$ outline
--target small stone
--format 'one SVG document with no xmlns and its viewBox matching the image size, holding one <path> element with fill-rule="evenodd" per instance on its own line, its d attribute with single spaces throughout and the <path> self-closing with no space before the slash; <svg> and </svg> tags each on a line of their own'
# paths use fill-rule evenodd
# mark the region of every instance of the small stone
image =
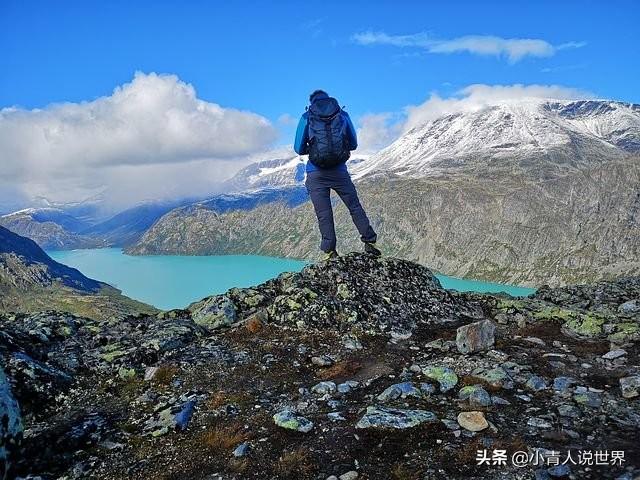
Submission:
<svg viewBox="0 0 640 480">
<path fill-rule="evenodd" d="M 478 432 L 488 428 L 489 425 L 485 417 L 483 412 L 477 411 L 471 411 L 467 412 L 461 412 L 457 417 L 458 424 L 465 429 L 472 432 Z"/>
<path fill-rule="evenodd" d="M 509 405 L 512 403 L 507 400 L 501 397 L 495 395 L 491 397 L 492 404 L 497 405 Z"/>
<path fill-rule="evenodd" d="M 543 428 L 547 429 L 552 427 L 551 423 L 545 419 L 538 417 L 532 417 L 527 420 L 527 425 L 538 428 Z"/>
<path fill-rule="evenodd" d="M 307 433 L 313 429 L 314 423 L 304 417 L 297 415 L 290 410 L 285 410 L 274 414 L 273 419 L 276 425 L 285 429 L 298 431 L 303 433 Z"/>
<path fill-rule="evenodd" d="M 526 337 L 522 340 L 541 346 L 545 346 L 546 344 L 543 340 L 537 337 Z"/>
<path fill-rule="evenodd" d="M 234 449 L 233 453 L 234 457 L 241 457 L 246 456 L 249 450 L 250 446 L 248 442 L 243 442 Z"/>
<path fill-rule="evenodd" d="M 634 299 L 636 300 L 631 300 L 623 303 L 618 306 L 618 312 L 625 314 L 629 314 L 633 313 L 640 312 L 640 299 Z"/>
<path fill-rule="evenodd" d="M 585 392 L 574 393 L 573 398 L 575 402 L 584 405 L 594 408 L 598 408 L 602 405 L 602 401 L 601 397 L 598 393 L 594 392 L 587 391 Z"/>
<path fill-rule="evenodd" d="M 616 349 L 610 351 L 602 356 L 603 359 L 608 360 L 614 360 L 623 356 L 627 355 L 626 351 L 622 349 Z"/>
<path fill-rule="evenodd" d="M 576 418 L 580 416 L 581 414 L 579 409 L 573 405 L 567 404 L 560 404 L 557 408 L 559 415 L 565 417 Z"/>
<path fill-rule="evenodd" d="M 363 347 L 361 343 L 358 339 L 357 337 L 351 335 L 347 335 L 343 337 L 342 342 L 344 347 L 350 350 L 361 350 Z"/>
<path fill-rule="evenodd" d="M 553 388 L 555 391 L 563 393 L 568 391 L 571 386 L 577 383 L 577 381 L 570 377 L 556 377 L 553 382 Z"/>
<path fill-rule="evenodd" d="M 400 398 L 412 397 L 419 398 L 423 396 L 421 391 L 417 388 L 410 382 L 401 383 L 392 385 L 386 389 L 380 394 L 378 395 L 377 400 L 383 403 Z"/>
<path fill-rule="evenodd" d="M 330 381 L 322 381 L 315 385 L 311 388 L 311 392 L 322 395 L 326 394 L 330 394 L 336 392 L 337 388 L 335 383 Z"/>
<path fill-rule="evenodd" d="M 326 355 L 321 355 L 323 356 L 316 356 L 312 357 L 311 362 L 315 365 L 321 367 L 327 367 L 333 365 L 334 361 L 333 360 L 330 356 Z"/>
<path fill-rule="evenodd" d="M 327 414 L 328 418 L 333 421 L 344 421 L 347 419 L 345 418 L 344 418 L 340 412 L 331 412 Z"/>
<path fill-rule="evenodd" d="M 340 475 L 339 480 L 354 480 L 358 478 L 358 473 L 355 471 L 350 471 Z"/>
<path fill-rule="evenodd" d="M 570 475 L 571 471 L 569 466 L 565 464 L 561 465 L 557 465 L 547 469 L 548 474 L 552 477 L 555 478 L 560 478 L 567 477 Z"/>
<path fill-rule="evenodd" d="M 485 407 L 491 405 L 491 398 L 488 392 L 480 385 L 475 385 L 471 386 L 466 386 L 459 390 L 459 399 L 468 402 L 470 406 L 475 407 Z"/>
<path fill-rule="evenodd" d="M 525 385 L 527 389 L 534 391 L 541 391 L 547 389 L 547 384 L 545 379 L 537 375 L 531 375 L 527 381 Z"/>
<path fill-rule="evenodd" d="M 157 373 L 159 369 L 159 367 L 155 366 L 151 367 L 147 367 L 145 370 L 144 381 L 149 381 L 153 379 Z"/>
<path fill-rule="evenodd" d="M 459 351 L 466 354 L 489 349 L 494 345 L 495 339 L 494 335 L 495 331 L 495 324 L 489 320 L 485 320 L 462 326 L 457 329 L 456 344 Z"/>
<path fill-rule="evenodd" d="M 640 376 L 632 376 L 628 377 L 624 377 L 619 380 L 622 396 L 627 399 L 634 398 L 640 395 Z"/>
<path fill-rule="evenodd" d="M 359 382 L 351 380 L 338 384 L 337 389 L 339 393 L 348 393 L 359 386 Z"/>
</svg>

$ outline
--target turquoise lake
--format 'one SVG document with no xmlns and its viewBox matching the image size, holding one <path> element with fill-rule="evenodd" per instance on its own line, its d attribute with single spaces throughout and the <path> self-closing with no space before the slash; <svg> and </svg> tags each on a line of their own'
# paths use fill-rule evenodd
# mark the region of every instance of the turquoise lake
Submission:
<svg viewBox="0 0 640 480">
<path fill-rule="evenodd" d="M 207 256 L 130 256 L 115 248 L 47 252 L 54 260 L 78 269 L 87 276 L 110 284 L 121 290 L 125 295 L 163 309 L 183 308 L 192 302 L 213 294 L 222 293 L 233 287 L 247 287 L 259 284 L 286 271 L 300 271 L 307 263 L 296 260 L 250 255 Z M 437 275 L 444 287 L 465 291 L 490 292 L 505 292 L 515 296 L 529 295 L 533 289 L 455 278 L 442 275 Z"/>
</svg>

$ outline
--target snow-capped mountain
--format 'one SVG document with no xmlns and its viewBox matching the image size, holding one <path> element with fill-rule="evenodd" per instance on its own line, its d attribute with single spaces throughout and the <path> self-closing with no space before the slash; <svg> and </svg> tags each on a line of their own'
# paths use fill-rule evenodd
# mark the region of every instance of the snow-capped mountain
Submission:
<svg viewBox="0 0 640 480">
<path fill-rule="evenodd" d="M 496 104 L 473 111 L 452 113 L 413 128 L 369 160 L 353 169 L 356 178 L 383 172 L 414 178 L 437 174 L 447 170 L 499 164 L 505 160 L 525 168 L 538 168 L 534 159 L 545 158 L 563 166 L 587 165 L 627 153 L 640 151 L 640 105 L 606 101 L 567 101 L 529 99 Z"/>
<path fill-rule="evenodd" d="M 292 151 L 287 154 L 281 154 L 277 157 L 264 159 L 251 164 L 237 172 L 235 176 L 224 183 L 223 190 L 234 192 L 239 192 L 270 187 L 280 187 L 304 184 L 307 156 L 299 156 Z M 350 171 L 368 159 L 369 155 L 359 154 L 353 154 L 347 163 Z"/>
</svg>

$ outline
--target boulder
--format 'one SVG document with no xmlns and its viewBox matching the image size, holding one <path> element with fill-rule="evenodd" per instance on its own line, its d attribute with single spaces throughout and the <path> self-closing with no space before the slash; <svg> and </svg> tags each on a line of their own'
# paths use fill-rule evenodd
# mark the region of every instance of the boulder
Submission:
<svg viewBox="0 0 640 480">
<path fill-rule="evenodd" d="M 636 397 L 640 395 L 640 376 L 631 376 L 619 379 L 622 395 L 625 398 L 632 398 Z"/>
<path fill-rule="evenodd" d="M 483 320 L 462 326 L 457 329 L 456 346 L 460 352 L 466 354 L 490 349 L 494 345 L 495 339 L 494 335 L 495 329 L 495 324 L 489 320 Z"/>
<path fill-rule="evenodd" d="M 192 314 L 192 318 L 195 323 L 209 329 L 217 329 L 223 327 L 232 325 L 236 320 L 237 315 L 235 306 L 232 300 L 226 295 L 217 295 L 191 305 L 189 308 Z"/>
<path fill-rule="evenodd" d="M 422 369 L 423 374 L 429 379 L 437 381 L 440 387 L 441 392 L 445 393 L 455 387 L 458 382 L 458 378 L 455 372 L 451 369 L 447 367 L 426 367 Z"/>
</svg>

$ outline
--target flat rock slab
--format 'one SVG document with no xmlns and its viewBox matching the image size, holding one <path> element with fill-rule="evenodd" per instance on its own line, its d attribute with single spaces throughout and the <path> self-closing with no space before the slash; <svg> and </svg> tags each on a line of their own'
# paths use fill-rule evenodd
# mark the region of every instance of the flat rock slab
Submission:
<svg viewBox="0 0 640 480">
<path fill-rule="evenodd" d="M 396 409 L 382 407 L 368 406 L 365 414 L 356 425 L 356 428 L 362 429 L 367 428 L 384 428 L 403 429 L 415 427 L 423 423 L 434 423 L 439 420 L 434 413 L 423 410 L 418 410 Z"/>
</svg>

